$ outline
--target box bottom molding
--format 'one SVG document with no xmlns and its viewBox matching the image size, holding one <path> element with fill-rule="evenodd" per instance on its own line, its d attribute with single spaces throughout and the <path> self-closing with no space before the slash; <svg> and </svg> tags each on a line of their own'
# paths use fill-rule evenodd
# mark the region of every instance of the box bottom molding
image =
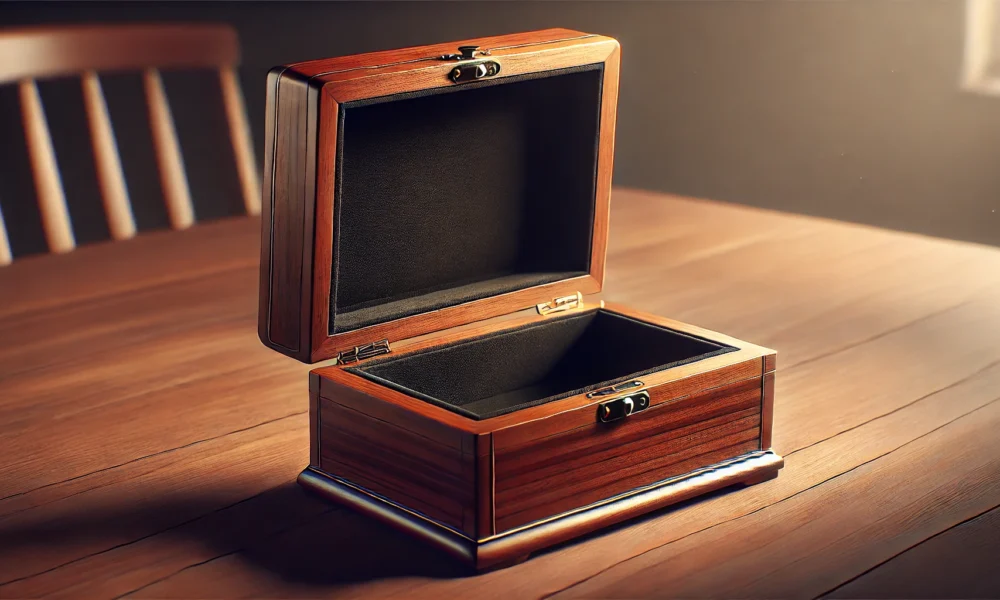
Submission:
<svg viewBox="0 0 1000 600">
<path fill-rule="evenodd" d="M 706 493 L 738 484 L 752 485 L 774 478 L 783 465 L 783 459 L 771 450 L 749 453 L 598 502 L 477 541 L 341 479 L 310 467 L 299 474 L 298 481 L 304 488 L 325 498 L 347 506 L 418 538 L 456 557 L 480 571 L 510 566 L 526 559 L 531 553 L 591 532 Z"/>
</svg>

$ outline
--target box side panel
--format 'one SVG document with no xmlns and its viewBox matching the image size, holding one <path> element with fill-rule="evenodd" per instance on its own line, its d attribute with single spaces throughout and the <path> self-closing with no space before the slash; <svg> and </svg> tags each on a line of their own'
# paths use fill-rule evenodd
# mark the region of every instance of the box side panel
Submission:
<svg viewBox="0 0 1000 600">
<path fill-rule="evenodd" d="M 599 423 L 596 417 L 587 425 L 495 451 L 495 520 L 498 533 L 571 510 L 759 449 L 761 441 L 762 378 L 758 376 L 668 401 L 657 399 L 658 389 L 648 388 L 652 401 L 650 409 L 613 423 Z"/>
<path fill-rule="evenodd" d="M 319 470 L 347 481 L 368 493 L 384 498 L 421 517 L 459 532 L 473 539 L 477 536 L 479 513 L 477 489 L 480 482 L 476 454 L 476 439 L 469 434 L 467 441 L 458 434 L 442 436 L 428 435 L 428 430 L 415 431 L 403 420 L 393 419 L 391 412 L 374 416 L 358 409 L 358 396 L 367 396 L 360 392 L 339 386 L 326 385 L 323 392 L 331 397 L 319 396 L 318 417 Z M 380 400 L 368 396 L 366 402 L 376 405 Z"/>
<path fill-rule="evenodd" d="M 318 90 L 283 69 L 274 69 L 268 77 L 262 211 L 261 276 L 259 316 L 259 335 L 262 342 L 273 349 L 307 362 L 310 355 L 309 325 L 311 281 L 312 238 L 315 179 L 315 143 Z"/>
</svg>

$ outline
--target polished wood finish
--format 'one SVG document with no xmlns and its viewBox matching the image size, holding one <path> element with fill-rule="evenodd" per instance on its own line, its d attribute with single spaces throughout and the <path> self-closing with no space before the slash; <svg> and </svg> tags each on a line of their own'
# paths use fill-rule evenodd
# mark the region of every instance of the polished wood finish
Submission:
<svg viewBox="0 0 1000 600">
<path fill-rule="evenodd" d="M 477 527 L 474 535 L 479 540 L 496 534 L 494 493 L 495 485 L 495 472 L 493 440 L 493 434 L 476 435 L 476 485 L 477 515 Z"/>
<path fill-rule="evenodd" d="M 478 45 L 485 49 L 522 47 L 528 45 L 535 46 L 572 39 L 594 37 L 577 31 L 561 28 L 552 28 L 542 30 L 468 39 L 460 41 L 439 43 L 430 45 L 380 51 L 355 55 L 335 57 L 296 63 L 288 65 L 306 77 L 331 76 L 363 69 L 369 70 L 389 65 L 395 65 L 417 61 L 428 62 L 441 55 L 454 53 L 459 45 Z"/>
<path fill-rule="evenodd" d="M 615 427 L 597 423 L 596 407 L 602 400 L 581 395 L 478 422 L 367 380 L 339 366 L 320 368 L 311 374 L 319 378 L 320 464 L 312 464 L 303 481 L 315 483 L 317 477 L 332 476 L 331 484 L 354 486 L 434 524 L 462 531 L 476 543 L 573 511 L 761 448 L 762 374 L 771 351 L 705 330 L 620 307 L 608 309 L 736 346 L 739 351 L 643 377 L 651 398 L 651 409 Z M 265 344 L 306 362 L 328 359 L 345 349 L 384 338 L 397 346 L 396 355 L 431 349 L 441 344 L 546 319 L 529 313 L 535 305 L 566 294 L 599 292 L 604 281 L 620 49 L 615 39 L 564 31 L 472 41 L 503 67 L 496 79 L 603 62 L 603 74 L 594 222 L 590 274 L 336 334 L 330 333 L 331 277 L 334 246 L 339 110 L 344 103 L 454 85 L 447 75 L 456 63 L 439 59 L 447 50 L 438 46 L 415 48 L 394 55 L 394 63 L 370 56 L 279 67 L 268 75 L 266 177 L 271 187 L 263 232 L 259 335 Z M 378 459 L 379 446 L 394 447 L 396 456 L 419 455 L 421 442 L 449 447 L 473 448 L 469 478 L 460 477 L 455 465 L 438 460 Z M 478 569 L 496 564 L 480 560 L 477 545 L 470 560 Z M 601 304 L 584 305 L 575 312 L 597 310 Z M 521 549 L 534 552 L 543 546 L 531 543 Z M 334 432 L 334 420 L 346 422 Z"/>
<path fill-rule="evenodd" d="M 294 482 L 309 458 L 308 367 L 265 348 L 256 340 L 259 218 L 239 218 L 83 247 L 72 253 L 27 258 L 0 272 L 0 596 L 141 597 L 542 597 L 550 594 L 661 598 L 666 590 L 699 597 L 817 597 L 950 532 L 1000 505 L 997 391 L 1000 387 L 1000 286 L 998 249 L 705 201 L 615 189 L 605 295 L 635 306 L 780 349 L 773 446 L 786 460 L 779 478 L 736 493 L 720 492 L 551 549 L 516 567 L 470 577 L 446 556 L 375 521 L 305 494 Z M 993 558 L 978 545 L 962 543 L 942 566 L 972 576 L 963 566 Z M 940 579 L 931 590 L 941 597 L 974 597 L 973 581 Z M 857 593 L 891 590 L 910 598 L 910 580 L 899 576 Z"/>
<path fill-rule="evenodd" d="M 339 477 L 428 517 L 436 522 L 462 532 L 471 537 L 476 536 L 476 462 L 474 454 L 464 454 L 461 450 L 442 445 L 393 424 L 371 417 L 327 399 L 321 399 L 319 408 L 321 449 L 318 470 Z"/>
<path fill-rule="evenodd" d="M 338 397 L 345 389 L 365 393 L 366 400 L 351 403 L 360 407 L 363 402 L 384 414 L 408 420 L 416 427 L 436 427 L 446 431 L 472 434 L 495 433 L 494 445 L 499 449 L 592 423 L 595 417 L 593 409 L 601 400 L 589 397 L 584 393 L 488 419 L 476 421 L 378 384 L 337 365 L 316 368 L 312 373 L 320 377 L 321 395 L 328 398 Z M 674 329 L 736 346 L 740 349 L 641 377 L 647 388 L 655 387 L 659 392 L 651 398 L 651 405 L 737 381 L 762 376 L 763 356 L 772 355 L 774 351 L 698 327 L 613 304 L 606 304 L 606 309 Z M 524 311 L 524 315 L 509 315 L 454 331 L 448 330 L 406 341 L 392 352 L 397 356 L 428 349 L 441 344 L 479 336 L 567 315 L 543 316 Z M 600 306 L 592 306 L 586 310 L 597 310 Z"/>
<path fill-rule="evenodd" d="M 648 485 L 758 449 L 760 445 L 760 380 L 756 378 L 681 398 L 669 403 L 661 402 L 642 412 L 615 423 L 599 423 L 593 410 L 590 423 L 582 427 L 536 439 L 495 454 L 495 494 L 497 530 L 501 532 Z M 659 396 L 659 389 L 647 388 L 652 398 Z"/>
<path fill-rule="evenodd" d="M 338 366 L 317 368 L 310 376 L 319 379 L 320 396 L 403 430 L 417 432 L 421 439 L 465 450 L 475 435 L 479 484 L 475 485 L 472 503 L 477 507 L 480 526 L 469 534 L 477 540 L 540 520 L 761 448 L 762 367 L 773 352 L 714 332 L 616 306 L 612 309 L 708 338 L 740 346 L 741 350 L 642 377 L 646 389 L 651 393 L 651 409 L 612 427 L 596 423 L 596 405 L 608 399 L 588 398 L 586 393 L 478 422 L 375 383 Z M 399 354 L 422 351 L 446 341 L 456 341 L 559 316 L 506 316 L 475 327 L 466 326 L 461 332 L 443 332 L 404 344 Z M 403 506 L 428 515 L 426 500 L 408 503 L 407 484 L 397 477 L 392 491 L 355 482 Z M 591 466 L 591 461 L 610 460 L 624 454 L 634 457 L 629 466 L 609 474 Z M 619 439 L 614 432 L 640 432 L 640 437 Z M 340 446 L 327 448 L 329 442 L 319 442 L 332 458 Z M 488 466 L 491 479 L 488 489 L 482 482 Z M 352 482 L 349 472 L 343 471 L 334 474 Z M 439 521 L 446 525 L 456 525 L 453 512 L 451 521 Z M 418 487 L 421 476 L 410 470 Z M 587 458 L 576 461 L 567 452 Z M 479 441 L 489 435 L 490 443 Z M 488 509 L 489 526 L 484 525 Z M 368 469 L 378 472 L 377 464 Z"/>
<path fill-rule="evenodd" d="M 192 225 L 195 219 L 177 136 L 160 75 L 160 69 L 211 68 L 219 71 L 222 95 L 247 213 L 260 213 L 260 193 L 246 115 L 234 69 L 239 60 L 239 45 L 235 30 L 225 25 L 190 24 L 182 25 L 121 25 L 33 27 L 0 31 L 0 83 L 18 83 L 29 158 L 47 244 L 51 252 L 68 252 L 76 246 L 58 167 L 36 80 L 56 77 L 79 76 L 103 205 L 111 238 L 119 241 L 135 236 L 136 230 L 113 129 L 99 80 L 100 72 L 142 71 L 155 153 L 172 228 L 181 229 Z M 0 216 L 0 267 L 13 261 L 2 216 Z"/>
<path fill-rule="evenodd" d="M 604 275 L 618 82 L 619 45 L 614 39 L 567 30 L 547 30 L 538 32 L 471 40 L 289 65 L 272 70 L 268 80 L 265 152 L 265 191 L 273 205 L 264 209 L 262 248 L 259 334 L 263 342 L 276 350 L 306 362 L 324 361 L 351 347 L 387 338 L 390 343 L 510 313 L 579 291 L 585 294 L 600 292 Z M 533 287 L 332 335 L 329 327 L 335 177 L 338 106 L 347 101 L 454 85 L 447 76 L 455 64 L 438 58 L 464 44 L 474 44 L 491 50 L 491 58 L 504 66 L 497 79 L 528 73 L 603 62 L 605 70 L 602 103 L 594 232 L 590 272 L 584 276 Z"/>
<path fill-rule="evenodd" d="M 584 507 L 761 449 L 765 430 L 770 432 L 770 423 L 763 424 L 765 367 L 774 363 L 774 351 L 691 325 L 615 305 L 599 304 L 556 315 L 508 315 L 452 331 L 437 332 L 402 344 L 399 355 L 423 351 L 440 345 L 551 319 L 563 318 L 582 311 L 609 310 L 734 346 L 740 350 L 641 377 L 643 389 L 650 393 L 650 408 L 615 424 L 598 423 L 596 407 L 610 398 L 588 398 L 586 393 L 478 422 L 366 379 L 341 366 L 321 367 L 310 372 L 311 381 L 318 379 L 321 461 L 311 465 L 306 481 L 333 474 L 334 485 L 353 485 L 437 525 L 462 531 L 473 542 L 484 544 L 492 537 L 535 526 Z M 464 452 L 468 463 L 423 457 L 422 446 L 450 449 L 449 460 Z M 481 562 L 476 545 L 469 556 L 462 556 L 479 569 L 494 567 L 494 561 Z M 392 449 L 393 457 L 414 456 L 386 461 L 377 457 L 380 447 Z M 544 547 L 541 542 L 518 545 L 521 550 L 536 551 Z M 581 533 L 591 530 L 580 516 L 573 521 Z M 338 418 L 348 423 L 334 432 L 330 423 Z M 755 480 L 765 481 L 772 473 L 753 473 Z"/>
<path fill-rule="evenodd" d="M 1000 598 L 1000 572 L 997 568 L 997 558 L 1000 554 L 1000 508 L 994 508 L 916 545 L 824 596 L 828 599 L 912 598 Z"/>
<path fill-rule="evenodd" d="M 304 82 L 289 78 L 282 79 L 282 70 L 276 69 L 269 73 L 267 81 L 267 104 L 265 130 L 264 181 L 268 200 L 262 203 L 262 215 L 258 336 L 266 345 L 302 360 L 310 356 L 309 338 L 311 329 L 301 316 L 312 292 L 312 278 L 308 277 L 313 245 L 307 242 L 313 234 L 311 224 L 315 179 L 316 125 L 301 116 L 316 106 L 315 92 L 311 92 Z M 331 118 L 327 125 L 336 127 L 336 118 Z M 279 102 L 283 110 L 276 110 Z M 332 213 L 321 218 L 332 218 Z M 325 162 L 322 169 L 330 168 Z"/>
<path fill-rule="evenodd" d="M 503 69 L 494 79 L 542 71 L 546 71 L 605 62 L 607 67 L 604 91 L 606 95 L 601 98 L 609 103 L 602 106 L 601 135 L 613 135 L 617 97 L 619 46 L 617 40 L 600 36 L 586 36 L 582 35 L 565 40 L 535 44 L 490 48 L 490 59 L 501 63 Z M 367 70 L 360 78 L 357 73 L 340 73 L 316 76 L 313 80 L 333 99 L 342 103 L 382 96 L 456 85 L 447 77 L 456 64 L 450 61 L 437 60 L 437 55 L 421 49 L 418 56 L 429 61 L 385 66 L 376 70 L 374 75 Z M 598 158 L 606 161 L 610 159 L 606 150 Z"/>
<path fill-rule="evenodd" d="M 625 495 L 617 496 L 604 503 L 592 505 L 583 510 L 565 514 L 532 527 L 476 542 L 439 527 L 415 514 L 349 483 L 326 475 L 311 468 L 299 475 L 299 483 L 311 491 L 376 519 L 424 541 L 482 571 L 511 567 L 526 561 L 532 552 L 669 505 L 729 486 L 771 478 L 783 464 L 781 458 L 770 452 L 757 452 L 709 469 L 692 471 L 688 476 L 678 478 Z"/>
<path fill-rule="evenodd" d="M 340 368 L 315 369 L 312 373 L 320 377 L 320 396 L 386 422 L 397 424 L 430 440 L 455 449 L 461 449 L 473 446 L 473 435 L 489 432 L 489 428 L 477 425 L 486 421 L 473 421 L 457 414 L 376 383 Z M 481 445 L 475 443 L 474 448 L 482 449 Z"/>
</svg>

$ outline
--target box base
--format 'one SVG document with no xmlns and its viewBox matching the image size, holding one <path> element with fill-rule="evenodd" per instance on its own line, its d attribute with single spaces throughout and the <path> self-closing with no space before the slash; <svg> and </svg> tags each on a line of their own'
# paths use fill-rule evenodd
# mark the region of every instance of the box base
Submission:
<svg viewBox="0 0 1000 600">
<path fill-rule="evenodd" d="M 627 493 L 481 540 L 474 540 L 394 503 L 370 493 L 344 480 L 310 467 L 300 474 L 298 481 L 306 489 L 382 521 L 441 549 L 467 563 L 479 571 L 502 568 L 524 562 L 531 553 L 613 524 L 719 489 L 737 484 L 752 485 L 774 478 L 783 464 L 783 458 L 769 450 L 750 453 L 650 485 Z"/>
</svg>

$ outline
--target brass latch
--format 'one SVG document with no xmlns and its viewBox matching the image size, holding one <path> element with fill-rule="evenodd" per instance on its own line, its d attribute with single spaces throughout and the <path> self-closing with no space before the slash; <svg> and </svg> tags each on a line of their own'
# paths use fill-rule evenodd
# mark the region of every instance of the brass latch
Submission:
<svg viewBox="0 0 1000 600">
<path fill-rule="evenodd" d="M 538 304 L 536 307 L 539 314 L 544 315 L 566 311 L 583 306 L 582 295 L 579 291 L 573 295 L 562 297 L 558 297 L 547 303 Z"/>
<path fill-rule="evenodd" d="M 598 406 L 598 420 L 605 423 L 616 421 L 645 410 L 650 406 L 650 397 L 647 391 L 642 391 L 635 394 L 621 397 L 603 403 Z"/>
<path fill-rule="evenodd" d="M 355 346 L 353 349 L 341 352 L 337 355 L 335 364 L 347 364 L 384 354 L 390 353 L 391 349 L 387 338 L 373 343 L 361 346 Z"/>
<path fill-rule="evenodd" d="M 449 71 L 448 77 L 455 83 L 466 83 L 497 75 L 501 69 L 500 63 L 495 60 L 480 60 L 484 57 L 490 56 L 490 50 L 480 50 L 478 46 L 458 46 L 459 53 L 442 55 L 438 59 L 452 61 L 471 61 L 475 60 L 478 62 L 462 62 Z"/>
</svg>

